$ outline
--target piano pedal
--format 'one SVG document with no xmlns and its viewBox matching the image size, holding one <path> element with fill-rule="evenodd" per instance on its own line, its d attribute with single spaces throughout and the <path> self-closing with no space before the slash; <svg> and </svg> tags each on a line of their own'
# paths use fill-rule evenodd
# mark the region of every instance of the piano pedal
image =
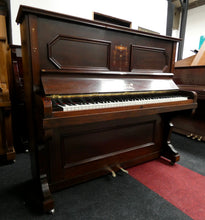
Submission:
<svg viewBox="0 0 205 220">
<path fill-rule="evenodd" d="M 113 175 L 111 176 L 115 178 L 116 176 L 116 174 L 114 170 L 113 170 L 109 167 L 107 167 L 107 170 Z"/>
<path fill-rule="evenodd" d="M 198 138 L 198 137 L 199 136 L 195 135 L 191 138 L 194 140 Z"/>
<path fill-rule="evenodd" d="M 186 136 L 189 138 L 193 136 L 194 135 L 191 133 Z"/>
<path fill-rule="evenodd" d="M 202 136 L 200 136 L 196 139 L 199 141 L 203 140 L 202 139 Z"/>
<path fill-rule="evenodd" d="M 128 174 L 129 172 L 123 168 L 119 165 L 117 167 L 123 172 Z"/>
</svg>

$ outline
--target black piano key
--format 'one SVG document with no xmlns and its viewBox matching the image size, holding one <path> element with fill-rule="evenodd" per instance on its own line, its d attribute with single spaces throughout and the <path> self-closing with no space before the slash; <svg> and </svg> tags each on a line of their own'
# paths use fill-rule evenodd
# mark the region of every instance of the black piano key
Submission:
<svg viewBox="0 0 205 220">
<path fill-rule="evenodd" d="M 58 105 L 58 104 L 55 99 L 51 99 L 52 103 L 52 107 L 54 107 Z"/>
<path fill-rule="evenodd" d="M 96 102 L 94 98 L 95 97 L 89 97 L 85 100 L 87 100 L 87 103 L 96 104 Z"/>
<path fill-rule="evenodd" d="M 83 104 L 81 98 L 75 97 L 73 98 L 71 98 L 69 99 L 71 103 L 75 105 L 79 105 Z"/>
<path fill-rule="evenodd" d="M 99 103 L 103 103 L 104 101 L 101 96 L 95 96 L 97 97 L 93 97 L 93 99 L 92 99 L 94 103 L 97 103 L 95 104 Z"/>
<path fill-rule="evenodd" d="M 54 111 L 63 111 L 63 107 L 59 106 L 55 106 L 51 109 Z"/>
<path fill-rule="evenodd" d="M 55 101 L 59 103 L 59 105 L 65 106 L 65 104 L 62 99 L 59 98 Z"/>
<path fill-rule="evenodd" d="M 59 103 L 54 99 L 50 100 L 52 101 L 52 110 L 55 111 L 63 111 L 63 109 L 60 105 L 59 107 Z"/>
<path fill-rule="evenodd" d="M 69 99 L 71 98 L 63 98 L 62 101 L 63 99 L 63 103 L 65 103 L 67 105 L 74 105 L 74 103 Z"/>
</svg>

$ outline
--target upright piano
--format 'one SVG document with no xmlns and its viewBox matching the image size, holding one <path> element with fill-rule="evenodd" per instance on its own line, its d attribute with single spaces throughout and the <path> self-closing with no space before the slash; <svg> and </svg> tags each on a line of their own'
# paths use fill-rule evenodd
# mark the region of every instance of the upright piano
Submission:
<svg viewBox="0 0 205 220">
<path fill-rule="evenodd" d="M 174 80 L 180 89 L 190 91 L 195 91 L 197 94 L 197 100 L 198 106 L 194 114 L 190 115 L 191 114 L 181 114 L 181 113 L 177 115 L 173 118 L 173 122 L 175 126 L 174 128 L 174 132 L 181 134 L 193 139 L 200 141 L 205 141 L 205 113 L 204 115 L 205 109 L 205 42 L 204 42 L 197 54 L 178 61 L 175 63 L 174 76 Z"/>
<path fill-rule="evenodd" d="M 41 193 L 41 201 L 44 211 L 53 211 L 54 205 L 51 193 L 69 186 L 110 173 L 114 176 L 118 170 L 125 171 L 126 168 L 161 157 L 168 159 L 173 164 L 179 160 L 179 155 L 170 142 L 170 136 L 172 129 L 171 119 L 179 111 L 193 112 L 197 105 L 195 93 L 179 90 L 173 79 L 173 72 L 177 39 L 143 32 L 111 24 L 79 18 L 25 6 L 21 6 L 18 13 L 17 20 L 21 27 L 21 32 L 25 89 L 25 96 L 29 127 L 32 169 L 34 178 L 38 183 Z"/>
</svg>

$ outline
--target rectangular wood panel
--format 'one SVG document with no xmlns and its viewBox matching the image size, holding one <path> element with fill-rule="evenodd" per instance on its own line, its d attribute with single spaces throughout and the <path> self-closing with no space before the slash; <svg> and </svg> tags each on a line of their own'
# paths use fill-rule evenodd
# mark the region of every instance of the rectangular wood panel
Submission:
<svg viewBox="0 0 205 220">
<path fill-rule="evenodd" d="M 131 71 L 144 70 L 147 72 L 148 71 L 152 70 L 153 73 L 155 71 L 160 72 L 166 72 L 168 67 L 168 55 L 165 49 L 161 48 L 151 47 L 136 45 L 131 45 L 131 63 L 130 67 Z"/>
<path fill-rule="evenodd" d="M 92 39 L 75 37 L 64 35 L 57 35 L 53 40 L 48 43 L 48 52 L 50 61 L 56 66 L 60 69 L 65 69 L 69 70 L 70 69 L 75 70 L 75 69 L 79 70 L 79 69 L 83 70 L 88 69 L 107 70 L 109 69 L 110 51 L 110 42 L 106 41 Z"/>
<path fill-rule="evenodd" d="M 64 163 L 64 167 L 70 167 L 74 165 L 85 163 L 88 159 L 91 160 L 95 160 L 99 157 L 104 158 L 109 154 L 113 154 L 113 152 L 119 152 L 125 150 L 129 150 L 129 148 L 135 148 L 136 146 L 151 142 L 153 141 L 154 122 L 148 122 L 143 124 L 136 124 L 131 126 L 129 125 L 116 127 L 106 128 L 96 131 L 97 130 L 87 132 L 80 134 L 76 134 L 68 136 L 63 136 L 61 140 L 63 151 L 64 159 L 65 157 Z"/>
</svg>

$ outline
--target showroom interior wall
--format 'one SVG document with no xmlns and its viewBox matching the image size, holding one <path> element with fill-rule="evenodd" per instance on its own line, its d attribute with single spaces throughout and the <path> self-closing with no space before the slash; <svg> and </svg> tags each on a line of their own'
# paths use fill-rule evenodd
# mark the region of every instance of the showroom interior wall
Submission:
<svg viewBox="0 0 205 220">
<path fill-rule="evenodd" d="M 116 17 L 127 20 L 132 22 L 132 28 L 137 30 L 139 26 L 159 33 L 165 36 L 166 32 L 167 8 L 167 0 L 125 0 L 127 1 L 119 0 L 106 0 L 102 1 L 90 0 L 45 0 L 34 0 L 30 1 L 26 0 L 10 0 L 11 10 L 12 41 L 12 44 L 17 45 L 21 45 L 20 36 L 20 32 L 19 25 L 17 25 L 15 21 L 18 9 L 21 4 L 39 8 L 85 18 L 89 19 L 93 19 L 93 11 Z M 196 8 L 190 9 L 188 12 L 187 23 L 185 35 L 183 58 L 193 55 L 193 51 L 192 53 L 191 50 L 198 49 L 200 36 L 205 34 L 204 23 L 205 25 L 205 5 Z M 174 31 L 174 37 L 178 37 L 178 31 Z"/>
<path fill-rule="evenodd" d="M 126 1 L 120 0 L 104 0 L 102 1 L 92 0 L 34 0 L 30 1 L 26 0 L 10 0 L 11 12 L 12 41 L 12 44 L 17 45 L 21 45 L 20 34 L 20 30 L 19 25 L 17 25 L 15 21 L 19 6 L 21 5 L 25 5 L 43 9 L 62 13 L 85 18 L 88 19 L 93 19 L 93 12 L 97 12 L 112 16 L 126 20 L 131 21 L 133 29 L 138 29 L 138 26 L 157 32 L 163 35 L 167 34 L 166 33 L 167 7 L 167 1 L 165 0 L 127 0 Z"/>
<path fill-rule="evenodd" d="M 205 37 L 205 5 L 202 6 L 188 10 L 187 21 L 185 36 L 184 46 L 183 57 L 184 58 L 188 57 L 195 54 L 190 50 L 199 49 L 199 46 L 200 36 L 204 35 Z"/>
</svg>

